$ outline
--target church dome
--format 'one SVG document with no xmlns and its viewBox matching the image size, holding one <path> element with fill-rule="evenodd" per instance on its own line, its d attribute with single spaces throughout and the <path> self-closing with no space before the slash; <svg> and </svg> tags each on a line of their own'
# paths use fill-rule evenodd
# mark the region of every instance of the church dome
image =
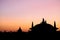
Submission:
<svg viewBox="0 0 60 40">
<path fill-rule="evenodd" d="M 45 22 L 43 18 L 43 21 L 39 24 L 36 25 L 31 28 L 30 29 L 34 32 L 55 32 L 56 30 L 56 28 L 50 24 L 46 23 L 46 20 Z"/>
</svg>

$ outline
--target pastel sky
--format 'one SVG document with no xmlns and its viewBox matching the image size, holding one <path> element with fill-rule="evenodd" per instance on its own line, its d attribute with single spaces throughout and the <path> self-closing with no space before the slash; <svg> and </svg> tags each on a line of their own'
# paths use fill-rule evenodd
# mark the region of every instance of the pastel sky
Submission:
<svg viewBox="0 0 60 40">
<path fill-rule="evenodd" d="M 40 23 L 42 20 L 42 18 L 46 18 L 44 19 L 49 23 L 53 25 L 54 21 L 56 21 L 58 29 L 59 27 L 60 29 L 60 0 L 0 0 L 0 31 L 5 31 L 3 30 L 11 31 L 15 31 L 20 27 L 21 27 L 23 31 L 28 31 L 31 26 L 32 20 L 34 23 L 34 25 Z"/>
</svg>

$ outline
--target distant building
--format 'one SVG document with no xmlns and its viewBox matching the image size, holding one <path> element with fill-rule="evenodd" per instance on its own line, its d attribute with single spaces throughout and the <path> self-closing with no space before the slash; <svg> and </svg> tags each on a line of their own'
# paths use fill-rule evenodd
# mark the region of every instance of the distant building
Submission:
<svg viewBox="0 0 60 40">
<path fill-rule="evenodd" d="M 22 29 L 20 28 L 16 31 L 20 33 L 22 32 Z"/>
</svg>

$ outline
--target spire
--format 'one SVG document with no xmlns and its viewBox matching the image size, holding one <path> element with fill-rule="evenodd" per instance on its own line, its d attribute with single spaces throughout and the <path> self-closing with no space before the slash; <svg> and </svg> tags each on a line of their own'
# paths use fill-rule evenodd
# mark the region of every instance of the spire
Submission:
<svg viewBox="0 0 60 40">
<path fill-rule="evenodd" d="M 32 23 L 32 29 L 33 27 L 33 21 Z"/>
<path fill-rule="evenodd" d="M 56 22 L 54 20 L 54 27 L 57 31 L 58 28 L 56 28 Z"/>
<path fill-rule="evenodd" d="M 54 20 L 54 28 L 56 28 L 56 22 Z"/>
<path fill-rule="evenodd" d="M 44 23 L 44 19 L 43 17 L 43 21 Z"/>
<path fill-rule="evenodd" d="M 46 23 L 46 22 L 43 17 L 42 23 Z"/>
</svg>

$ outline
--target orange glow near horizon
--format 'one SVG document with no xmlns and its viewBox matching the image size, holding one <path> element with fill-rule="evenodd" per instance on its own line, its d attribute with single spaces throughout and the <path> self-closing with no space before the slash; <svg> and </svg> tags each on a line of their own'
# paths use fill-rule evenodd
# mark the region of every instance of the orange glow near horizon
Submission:
<svg viewBox="0 0 60 40">
<path fill-rule="evenodd" d="M 34 25 L 41 23 L 42 19 L 41 17 L 39 21 L 39 18 L 34 19 L 36 18 L 33 19 L 35 20 L 31 19 L 21 19 L 23 20 L 19 19 L 14 19 L 12 22 L 12 19 L 7 20 L 9 19 L 5 20 L 6 19 L 1 20 L 0 24 L 1 22 L 0 27 L 1 27 L 0 30 L 5 31 L 3 30 L 10 31 L 17 31 L 20 26 L 22 30 L 26 32 L 30 29 L 28 28 L 31 28 L 32 20 L 34 23 Z M 46 18 L 47 20 L 46 19 L 47 23 L 48 23 L 54 26 L 54 20 L 52 20 L 52 21 Z M 56 24 L 58 28 L 60 28 L 60 24 L 59 26 L 60 21 L 56 21 Z M 17 20 L 18 20 L 18 21 L 17 22 Z"/>
</svg>

